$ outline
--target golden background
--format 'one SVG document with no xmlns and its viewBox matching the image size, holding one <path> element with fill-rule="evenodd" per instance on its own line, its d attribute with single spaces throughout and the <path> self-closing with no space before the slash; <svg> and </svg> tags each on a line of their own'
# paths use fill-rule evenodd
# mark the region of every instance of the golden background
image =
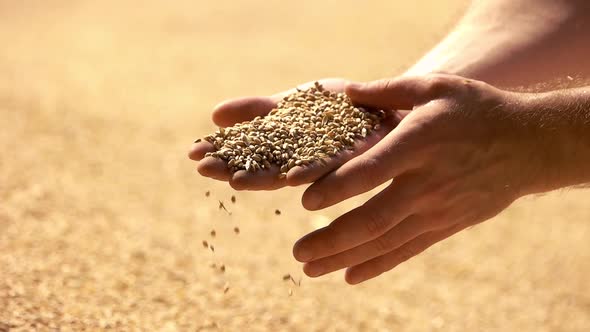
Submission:
<svg viewBox="0 0 590 332">
<path fill-rule="evenodd" d="M 228 185 L 200 177 L 185 155 L 193 140 L 215 129 L 208 116 L 215 103 L 230 97 L 275 93 L 306 81 L 332 76 L 366 81 L 401 73 L 450 30 L 467 5 L 467 1 L 259 1 L 0 1 L 0 331 L 60 330 L 173 331 L 221 330 L 226 331 L 584 331 L 590 327 L 590 215 L 587 192 L 571 190 L 522 200 L 493 220 L 459 234 L 391 272 L 359 286 L 347 286 L 340 273 L 313 280 L 304 277 L 300 288 L 281 278 L 286 273 L 301 277 L 300 265 L 291 256 L 291 245 L 301 236 L 362 202 L 368 196 L 358 197 L 319 213 L 306 212 L 298 203 L 303 187 L 274 192 L 233 192 Z M 215 254 L 201 247 L 204 238 L 216 246 Z M 224 201 L 232 213 L 231 217 L 218 209 L 218 200 Z M 212 262 L 227 265 L 224 275 L 209 266 Z M 233 235 L 233 226 L 240 226 L 241 235 Z M 208 235 L 211 229 L 218 231 L 215 240 Z M 229 203 L 232 193 L 238 198 L 236 204 Z"/>
</svg>

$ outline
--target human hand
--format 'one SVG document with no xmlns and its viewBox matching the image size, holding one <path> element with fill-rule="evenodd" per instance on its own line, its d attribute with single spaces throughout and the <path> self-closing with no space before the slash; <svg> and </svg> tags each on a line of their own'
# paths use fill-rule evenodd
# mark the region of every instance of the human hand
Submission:
<svg viewBox="0 0 590 332">
<path fill-rule="evenodd" d="M 261 170 L 254 173 L 242 170 L 232 174 L 229 170 L 225 161 L 211 157 L 205 157 L 206 152 L 214 151 L 214 146 L 205 140 L 194 144 L 189 153 L 189 158 L 198 161 L 197 169 L 202 175 L 223 181 L 227 181 L 235 190 L 269 190 L 281 188 L 287 185 L 294 186 L 313 182 L 344 163 L 367 150 L 393 129 L 403 116 L 401 112 L 392 111 L 381 123 L 380 128 L 361 140 L 357 140 L 353 149 L 345 150 L 321 163 L 317 162 L 304 166 L 298 166 L 290 169 L 285 178 L 279 178 L 279 168 L 275 165 L 269 170 Z M 231 100 L 219 104 L 215 109 L 212 115 L 213 121 L 221 127 L 231 126 L 237 123 L 250 120 L 257 116 L 264 116 L 273 109 L 282 98 L 295 91 L 294 89 L 266 97 L 249 97 Z M 342 92 L 347 82 L 341 79 L 328 79 L 319 81 L 325 89 L 335 92 Z M 299 89 L 305 89 L 311 86 L 313 82 L 300 85 Z"/>
<path fill-rule="evenodd" d="M 520 196 L 535 191 L 533 179 L 540 177 L 543 163 L 539 146 L 522 121 L 527 111 L 527 95 L 503 91 L 481 82 L 450 75 L 430 75 L 423 77 L 389 79 L 363 84 L 349 84 L 345 91 L 355 104 L 382 109 L 414 109 L 398 126 L 369 150 L 316 181 L 305 192 L 302 199 L 304 207 L 310 210 L 322 209 L 370 190 L 388 181 L 394 180 L 386 188 L 362 205 L 343 215 L 327 226 L 310 233 L 297 242 L 294 248 L 294 257 L 304 263 L 304 272 L 314 278 L 346 267 L 346 282 L 355 284 L 380 275 L 444 239 L 466 228 L 495 216 Z"/>
</svg>

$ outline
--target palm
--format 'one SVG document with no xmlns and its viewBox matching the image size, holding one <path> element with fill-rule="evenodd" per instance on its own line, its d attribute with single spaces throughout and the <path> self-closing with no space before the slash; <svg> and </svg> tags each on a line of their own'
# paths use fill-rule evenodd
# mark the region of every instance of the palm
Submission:
<svg viewBox="0 0 590 332">
<path fill-rule="evenodd" d="M 296 167 L 290 170 L 285 178 L 279 178 L 279 168 L 274 165 L 271 169 L 253 173 L 242 170 L 232 174 L 224 161 L 211 157 L 204 157 L 207 152 L 215 151 L 213 145 L 204 141 L 194 144 L 189 153 L 189 157 L 198 162 L 197 169 L 202 175 L 223 181 L 228 181 L 233 188 L 239 190 L 271 190 L 280 188 L 288 185 L 293 186 L 314 182 L 329 172 L 337 168 L 344 163 L 367 150 L 374 145 L 392 130 L 399 121 L 399 117 L 391 117 L 384 122 L 379 130 L 356 143 L 354 149 L 344 151 L 329 160 L 324 164 L 316 163 L 303 167 Z M 231 100 L 222 103 L 216 107 L 212 115 L 214 123 L 222 127 L 232 126 L 237 123 L 250 120 L 257 116 L 263 116 L 273 109 L 281 99 L 294 91 L 290 90 L 267 97 L 248 97 Z M 341 79 L 327 79 L 319 81 L 326 89 L 337 92 L 343 92 L 348 81 Z M 304 89 L 314 82 L 310 82 L 298 87 Z"/>
</svg>

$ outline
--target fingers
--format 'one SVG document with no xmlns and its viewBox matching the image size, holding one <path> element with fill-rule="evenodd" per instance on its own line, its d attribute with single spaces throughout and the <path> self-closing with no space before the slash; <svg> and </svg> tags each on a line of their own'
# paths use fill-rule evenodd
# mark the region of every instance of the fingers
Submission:
<svg viewBox="0 0 590 332">
<path fill-rule="evenodd" d="M 296 166 L 287 173 L 286 181 L 289 186 L 297 186 L 314 182 L 326 174 L 366 151 L 376 144 L 388 134 L 397 124 L 401 119 L 398 117 L 391 117 L 383 121 L 380 129 L 373 132 L 365 138 L 356 141 L 352 149 L 342 151 L 335 156 L 324 160 L 323 162 L 317 162 L 304 166 Z"/>
<path fill-rule="evenodd" d="M 449 75 L 435 74 L 422 77 L 402 77 L 391 79 L 385 79 L 364 83 L 352 83 L 347 85 L 345 89 L 346 94 L 350 97 L 354 104 L 381 109 L 397 109 L 410 110 L 415 106 L 421 105 L 450 93 L 455 90 L 457 78 Z"/>
<path fill-rule="evenodd" d="M 274 165 L 269 169 L 257 171 L 258 172 L 248 172 L 244 170 L 241 170 L 234 173 L 229 182 L 231 187 L 236 190 L 249 190 L 253 191 L 262 190 L 275 190 L 286 186 L 286 182 L 284 178 L 279 178 L 280 171 L 278 166 Z"/>
<path fill-rule="evenodd" d="M 381 236 L 373 240 L 343 252 L 327 257 L 307 263 L 304 267 L 305 273 L 311 277 L 315 277 L 339 270 L 348 267 L 354 266 L 388 253 L 398 248 L 422 234 L 441 228 L 444 223 L 432 216 L 424 217 L 426 216 L 412 215 L 405 219 L 397 225 Z"/>
<path fill-rule="evenodd" d="M 273 109 L 277 107 L 277 103 L 286 96 L 296 91 L 295 89 L 289 90 L 265 97 L 246 97 L 224 101 L 216 106 L 212 114 L 213 123 L 221 127 L 226 127 L 231 126 L 237 123 L 251 120 L 257 116 L 264 116 Z M 328 90 L 338 92 L 344 91 L 344 87 L 349 81 L 335 78 L 318 81 Z M 306 89 L 313 86 L 314 82 L 308 82 L 297 87 L 300 89 Z"/>
<path fill-rule="evenodd" d="M 205 153 L 215 151 L 214 146 L 210 143 L 205 141 L 201 141 L 193 144 L 188 154 L 190 159 L 197 161 L 197 170 L 201 175 L 222 181 L 228 181 L 232 176 L 226 162 L 220 159 L 211 157 L 205 157 Z"/>
<path fill-rule="evenodd" d="M 274 167 L 269 171 L 261 171 L 253 173 L 239 171 L 232 175 L 224 162 L 212 160 L 204 157 L 207 152 L 214 152 L 214 147 L 209 143 L 204 141 L 194 144 L 189 152 L 189 159 L 200 161 L 197 168 L 202 175 L 229 182 L 237 190 L 271 190 L 281 188 L 288 184 L 293 186 L 313 182 L 350 159 L 366 150 L 387 134 L 401 119 L 403 115 L 397 114 L 384 124 L 379 132 L 358 143 L 358 148 L 350 151 L 345 151 L 333 158 L 329 159 L 324 163 L 315 163 L 306 167 L 295 167 L 288 172 L 286 179 L 280 179 L 278 169 Z M 221 126 L 229 126 L 238 122 L 250 120 L 256 116 L 263 116 L 276 107 L 278 102 L 287 95 L 296 90 L 292 89 L 269 97 L 250 97 L 237 99 L 224 102 L 218 105 L 214 111 L 213 116 L 215 123 Z M 319 81 L 325 88 L 331 91 L 343 91 L 346 81 L 342 79 L 327 79 Z M 298 89 L 307 89 L 315 83 L 309 82 L 298 87 Z"/>
<path fill-rule="evenodd" d="M 196 161 L 203 159 L 206 153 L 215 151 L 215 147 L 210 143 L 206 141 L 199 141 L 201 142 L 194 143 L 192 147 L 190 149 L 188 155 L 189 158 Z"/>
<path fill-rule="evenodd" d="M 418 209 L 420 202 L 414 198 L 415 194 L 415 188 L 406 186 L 410 181 L 402 181 L 398 183 L 394 183 L 369 200 L 363 205 L 343 215 L 327 226 L 317 230 L 305 236 L 296 243 L 293 250 L 294 257 L 301 262 L 309 262 L 340 253 L 375 239 L 387 232 Z"/>
<path fill-rule="evenodd" d="M 368 151 L 346 163 L 341 167 L 316 182 L 307 189 L 302 198 L 302 203 L 305 208 L 311 210 L 317 210 L 333 205 L 351 197 L 367 192 L 390 179 L 414 168 L 419 167 L 423 159 L 428 157 L 419 151 L 423 146 L 415 135 L 423 136 L 418 127 L 410 125 L 403 127 L 403 123 L 399 126 Z M 444 75 L 433 75 L 426 77 L 404 77 L 395 79 L 378 81 L 362 84 L 350 84 L 345 88 L 353 102 L 374 108 L 387 109 L 409 109 L 443 96 L 449 93 L 455 89 L 457 78 Z"/>
<path fill-rule="evenodd" d="M 346 163 L 313 184 L 304 192 L 302 199 L 303 206 L 309 210 L 318 210 L 333 205 L 351 197 L 364 193 L 419 165 L 420 154 L 412 153 L 411 147 L 404 142 L 404 131 L 398 131 L 399 127 L 391 132 L 374 146 L 364 153 Z"/>
<path fill-rule="evenodd" d="M 387 123 L 384 123 L 380 129 L 370 135 L 365 139 L 359 140 L 353 150 L 345 150 L 334 157 L 327 159 L 323 162 L 315 162 L 306 166 L 298 166 L 291 169 L 287 174 L 286 178 L 281 179 L 279 176 L 280 172 L 279 167 L 274 164 L 270 170 L 262 170 L 254 172 L 239 171 L 232 175 L 229 171 L 226 162 L 215 158 L 207 158 L 203 159 L 205 154 L 215 150 L 212 144 L 202 141 L 194 144 L 189 153 L 189 158 L 200 161 L 197 168 L 201 175 L 224 181 L 229 181 L 231 186 L 236 190 L 273 190 L 281 188 L 285 186 L 296 186 L 313 182 L 349 160 L 367 150 L 385 136 L 395 125 L 399 120 L 393 119 Z"/>
<path fill-rule="evenodd" d="M 345 278 L 349 284 L 356 284 L 378 276 L 394 268 L 400 264 L 419 254 L 438 242 L 439 242 L 468 227 L 466 224 L 456 224 L 446 229 L 429 232 L 421 235 L 400 247 L 386 254 L 350 268 L 346 271 Z"/>
<path fill-rule="evenodd" d="M 206 157 L 197 163 L 197 171 L 203 176 L 212 178 L 217 180 L 224 181 L 228 181 L 231 179 L 232 175 L 230 171 L 227 166 L 226 162 L 220 159 L 212 157 Z"/>
<path fill-rule="evenodd" d="M 212 114 L 212 119 L 215 124 L 222 127 L 226 127 L 231 126 L 237 123 L 251 120 L 257 116 L 264 116 L 274 108 L 276 107 L 278 100 L 272 97 L 245 97 L 222 102 L 216 106 Z"/>
<path fill-rule="evenodd" d="M 211 157 L 205 157 L 197 163 L 197 170 L 201 175 L 222 181 L 227 181 L 234 190 L 274 190 L 286 186 L 286 182 L 284 178 L 279 178 L 279 168 L 273 165 L 270 169 L 254 172 L 248 172 L 243 169 L 232 174 L 227 166 L 227 163 L 223 160 Z"/>
</svg>

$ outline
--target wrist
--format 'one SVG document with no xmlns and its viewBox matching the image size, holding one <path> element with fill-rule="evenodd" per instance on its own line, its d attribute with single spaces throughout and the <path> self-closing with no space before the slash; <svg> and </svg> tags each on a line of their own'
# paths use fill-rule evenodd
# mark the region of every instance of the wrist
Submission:
<svg viewBox="0 0 590 332">
<path fill-rule="evenodd" d="M 536 171 L 532 176 L 528 188 L 528 193 L 539 193 L 590 182 L 590 172 L 587 167 L 590 163 L 590 129 L 588 119 L 590 112 L 590 91 L 581 94 L 579 90 L 568 90 L 537 94 L 523 94 L 522 113 L 516 115 L 515 119 L 525 135 L 531 149 L 530 162 L 532 166 Z"/>
</svg>

